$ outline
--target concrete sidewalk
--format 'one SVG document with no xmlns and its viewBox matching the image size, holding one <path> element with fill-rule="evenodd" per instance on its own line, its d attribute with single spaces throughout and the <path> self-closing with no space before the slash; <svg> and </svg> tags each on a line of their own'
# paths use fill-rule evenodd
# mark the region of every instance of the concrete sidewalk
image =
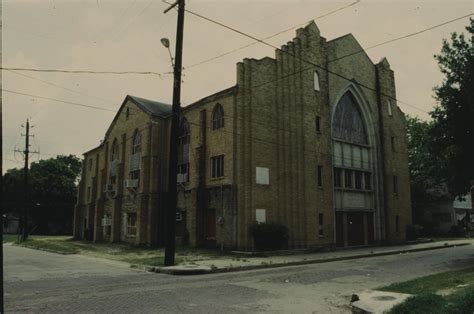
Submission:
<svg viewBox="0 0 474 314">
<path fill-rule="evenodd" d="M 169 267 L 159 267 L 145 266 L 144 269 L 148 271 L 177 275 L 188 275 L 203 274 L 223 272 L 251 270 L 265 268 L 271 268 L 329 262 L 343 260 L 373 257 L 422 251 L 441 249 L 446 249 L 453 247 L 474 244 L 474 239 L 462 239 L 460 240 L 451 240 L 439 242 L 431 242 L 427 243 L 395 246 L 379 247 L 369 247 L 353 249 L 347 249 L 323 253 L 310 253 L 293 255 L 260 257 L 256 257 L 228 256 Z"/>
</svg>

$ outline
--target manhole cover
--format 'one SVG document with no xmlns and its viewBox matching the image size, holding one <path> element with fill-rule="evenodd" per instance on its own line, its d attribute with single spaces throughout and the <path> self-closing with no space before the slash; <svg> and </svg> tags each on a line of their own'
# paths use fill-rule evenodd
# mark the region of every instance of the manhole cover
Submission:
<svg viewBox="0 0 474 314">
<path fill-rule="evenodd" d="M 396 298 L 392 296 L 378 296 L 373 298 L 376 300 L 381 301 L 386 301 L 395 300 Z"/>
</svg>

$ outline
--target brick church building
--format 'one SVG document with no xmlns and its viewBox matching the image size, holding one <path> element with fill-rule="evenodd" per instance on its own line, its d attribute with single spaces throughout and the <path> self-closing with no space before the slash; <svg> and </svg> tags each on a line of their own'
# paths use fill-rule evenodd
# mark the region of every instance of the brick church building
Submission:
<svg viewBox="0 0 474 314">
<path fill-rule="evenodd" d="M 396 104 L 394 74 L 385 58 L 374 64 L 351 34 L 327 41 L 313 22 L 296 32 L 296 37 L 275 52 L 275 58 L 245 59 L 237 64 L 237 84 L 182 108 L 179 142 L 177 237 L 193 246 L 212 246 L 250 250 L 255 246 L 248 227 L 256 222 L 274 222 L 286 225 L 289 229 L 288 248 L 302 248 L 332 245 L 351 246 L 399 242 L 405 240 L 405 228 L 411 221 L 411 210 L 407 144 L 404 115 Z M 164 240 L 164 217 L 167 186 L 171 105 L 127 95 L 99 146 L 85 153 L 74 222 L 74 238 L 97 241 L 126 242 L 149 245 L 162 245 Z"/>
</svg>

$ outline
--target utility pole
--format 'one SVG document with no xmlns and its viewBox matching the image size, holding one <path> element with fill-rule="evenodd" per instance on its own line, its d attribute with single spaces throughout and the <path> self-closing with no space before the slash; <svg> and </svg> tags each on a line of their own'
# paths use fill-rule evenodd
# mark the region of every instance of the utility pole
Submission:
<svg viewBox="0 0 474 314">
<path fill-rule="evenodd" d="M 25 136 L 25 147 L 24 151 L 16 150 L 14 151 L 18 152 L 23 153 L 25 162 L 24 165 L 24 192 L 22 213 L 20 223 L 21 221 L 21 232 L 20 241 L 26 241 L 28 237 L 28 218 L 29 196 L 29 184 L 28 180 L 29 170 L 29 153 L 39 153 L 36 151 L 31 152 L 29 149 L 30 145 L 29 142 L 29 138 L 33 136 L 29 134 L 30 126 L 28 118 L 26 124 L 26 134 L 22 134 L 22 136 Z"/>
<path fill-rule="evenodd" d="M 175 228 L 177 197 L 177 172 L 178 134 L 181 110 L 180 106 L 181 86 L 182 58 L 183 36 L 184 24 L 185 0 L 178 0 L 163 12 L 166 13 L 173 8 L 178 5 L 177 29 L 176 38 L 176 44 L 174 68 L 173 102 L 172 107 L 172 116 L 170 140 L 169 165 L 168 200 L 165 216 L 166 225 L 165 229 L 166 233 L 164 266 L 172 266 L 175 262 Z"/>
</svg>

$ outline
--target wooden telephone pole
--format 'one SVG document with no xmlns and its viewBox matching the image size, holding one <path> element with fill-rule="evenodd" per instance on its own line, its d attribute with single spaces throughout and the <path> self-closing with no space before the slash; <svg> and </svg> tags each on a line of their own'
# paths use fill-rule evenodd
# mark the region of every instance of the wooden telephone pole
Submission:
<svg viewBox="0 0 474 314">
<path fill-rule="evenodd" d="M 22 134 L 22 136 L 25 136 L 25 147 L 24 151 L 16 150 L 14 152 L 19 152 L 24 154 L 24 161 L 25 159 L 24 168 L 24 190 L 23 205 L 21 217 L 20 222 L 20 231 L 21 229 L 20 241 L 26 241 L 28 237 L 28 219 L 29 197 L 29 181 L 28 183 L 29 175 L 29 153 L 39 153 L 36 151 L 30 151 L 29 148 L 30 147 L 29 140 L 30 137 L 34 136 L 29 134 L 30 128 L 29 119 L 27 119 L 26 124 L 26 134 Z"/>
<path fill-rule="evenodd" d="M 170 140 L 169 165 L 168 198 L 165 216 L 166 234 L 165 253 L 164 266 L 172 266 L 175 262 L 175 229 L 176 217 L 177 195 L 177 174 L 178 136 L 180 120 L 180 114 L 181 110 L 180 106 L 181 86 L 182 58 L 183 36 L 184 24 L 185 0 L 178 0 L 163 13 L 166 13 L 174 7 L 178 6 L 176 42 L 174 69 L 173 101 L 172 108 L 172 116 Z"/>
</svg>

